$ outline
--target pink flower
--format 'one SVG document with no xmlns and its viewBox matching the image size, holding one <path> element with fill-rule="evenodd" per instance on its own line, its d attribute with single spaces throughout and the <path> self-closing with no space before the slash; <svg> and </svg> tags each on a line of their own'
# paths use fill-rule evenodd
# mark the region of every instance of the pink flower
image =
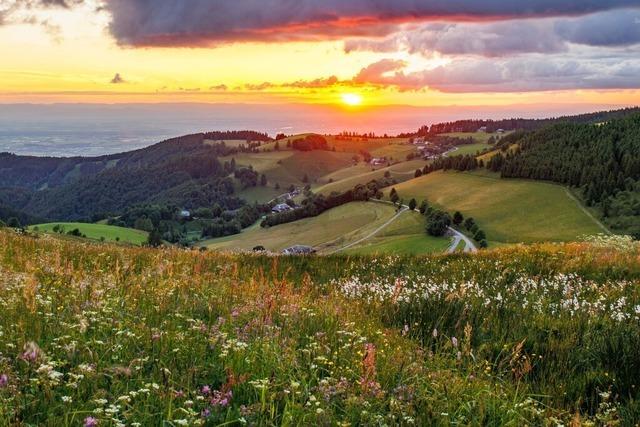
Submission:
<svg viewBox="0 0 640 427">
<path fill-rule="evenodd" d="M 210 386 L 206 385 L 201 388 L 201 392 L 203 395 L 207 395 L 210 394 L 211 390 Z"/>
<path fill-rule="evenodd" d="M 0 374 L 0 388 L 3 388 L 7 386 L 8 384 L 8 377 L 6 374 L 2 374 L 1 376 Z"/>
<path fill-rule="evenodd" d="M 84 427 L 95 427 L 98 425 L 98 421 L 96 418 L 89 416 L 84 419 Z"/>
<path fill-rule="evenodd" d="M 20 357 L 27 362 L 32 363 L 36 362 L 40 355 L 41 351 L 37 344 L 33 342 L 30 342 L 24 345 L 24 350 Z"/>
</svg>

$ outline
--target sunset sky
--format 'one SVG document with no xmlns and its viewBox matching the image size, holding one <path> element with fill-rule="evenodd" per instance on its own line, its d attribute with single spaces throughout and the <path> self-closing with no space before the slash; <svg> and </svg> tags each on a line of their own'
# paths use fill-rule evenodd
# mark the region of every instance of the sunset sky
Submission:
<svg viewBox="0 0 640 427">
<path fill-rule="evenodd" d="M 631 0 L 395 0 L 103 0 L 1 0 L 0 5 L 0 102 L 160 102 L 173 101 L 274 103 L 300 102 L 349 106 L 361 105 L 502 105 L 528 103 L 555 103 L 633 105 L 640 100 L 640 0 Z"/>
</svg>

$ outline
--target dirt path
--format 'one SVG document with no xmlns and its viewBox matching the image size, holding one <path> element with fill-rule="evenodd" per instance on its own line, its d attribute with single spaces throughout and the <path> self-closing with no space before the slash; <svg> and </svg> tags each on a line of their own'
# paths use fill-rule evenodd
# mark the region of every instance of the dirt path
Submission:
<svg viewBox="0 0 640 427">
<path fill-rule="evenodd" d="M 566 193 L 578 206 L 586 215 L 590 218 L 607 234 L 611 234 L 611 231 L 609 230 L 583 206 L 581 202 L 570 192 L 570 190 L 565 187 L 564 189 Z"/>
<path fill-rule="evenodd" d="M 343 247 L 328 253 L 328 254 L 332 254 L 343 251 L 361 243 L 373 237 L 397 219 L 401 215 L 409 209 L 404 205 L 401 210 L 396 213 L 393 217 L 373 231 L 367 235 Z"/>
</svg>

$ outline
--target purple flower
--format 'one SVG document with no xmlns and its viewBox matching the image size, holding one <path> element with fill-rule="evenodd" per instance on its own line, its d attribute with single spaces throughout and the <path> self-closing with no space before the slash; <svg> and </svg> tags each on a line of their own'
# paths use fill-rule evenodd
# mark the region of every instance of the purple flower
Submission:
<svg viewBox="0 0 640 427">
<path fill-rule="evenodd" d="M 204 408 L 206 409 L 202 410 L 201 415 L 202 418 L 207 418 L 211 416 L 211 412 L 208 408 Z"/>
<path fill-rule="evenodd" d="M 206 385 L 201 388 L 201 392 L 203 395 L 207 395 L 210 394 L 211 390 L 210 386 Z"/>
<path fill-rule="evenodd" d="M 8 377 L 6 374 L 2 374 L 1 376 L 0 374 L 0 388 L 3 388 L 7 386 L 9 381 Z"/>
<path fill-rule="evenodd" d="M 84 427 L 95 427 L 98 425 L 98 421 L 96 418 L 89 416 L 84 419 Z"/>
</svg>

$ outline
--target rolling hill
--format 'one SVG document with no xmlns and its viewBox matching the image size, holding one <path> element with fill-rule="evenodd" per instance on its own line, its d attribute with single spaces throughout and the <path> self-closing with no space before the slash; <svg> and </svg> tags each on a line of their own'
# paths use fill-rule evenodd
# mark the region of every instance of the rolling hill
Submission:
<svg viewBox="0 0 640 427">
<path fill-rule="evenodd" d="M 482 172 L 470 173 L 448 172 L 438 171 L 394 186 L 400 197 L 406 201 L 413 197 L 420 201 L 426 199 L 432 204 L 451 212 L 458 210 L 466 217 L 473 217 L 479 225 L 485 231 L 490 242 L 507 243 L 549 241 L 573 241 L 584 235 L 602 233 L 603 229 L 598 224 L 572 196 L 565 187 L 549 183 L 524 180 L 501 179 L 498 175 Z"/>
<path fill-rule="evenodd" d="M 369 236 L 393 218 L 396 214 L 395 208 L 390 205 L 371 202 L 353 202 L 327 211 L 318 216 L 268 228 L 262 228 L 257 224 L 237 235 L 204 241 L 199 245 L 216 250 L 249 250 L 258 245 L 264 246 L 267 250 L 277 252 L 296 244 L 312 246 L 322 253 L 331 253 L 359 240 L 367 237 L 362 243 L 349 249 L 346 253 L 374 252 L 385 244 L 390 244 L 409 237 L 413 239 L 412 246 L 406 250 L 397 247 L 395 252 L 408 253 L 412 251 L 419 253 L 438 252 L 448 247 L 449 239 L 433 239 L 425 235 L 423 231 L 424 225 L 420 226 L 421 219 L 417 213 L 402 213 L 396 222 L 391 223 L 388 227 L 380 231 L 380 235 L 371 236 L 373 246 L 368 248 Z"/>
</svg>

